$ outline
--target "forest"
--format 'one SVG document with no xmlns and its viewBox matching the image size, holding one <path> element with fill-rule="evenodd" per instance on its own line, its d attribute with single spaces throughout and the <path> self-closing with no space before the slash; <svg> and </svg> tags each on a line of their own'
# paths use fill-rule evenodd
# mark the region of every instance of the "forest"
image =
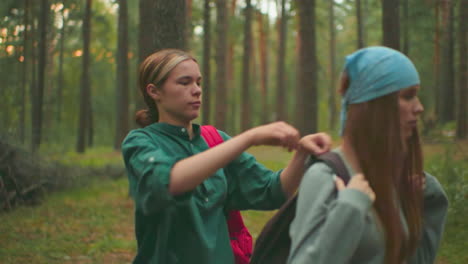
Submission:
<svg viewBox="0 0 468 264">
<path fill-rule="evenodd" d="M 211 124 L 233 136 L 254 126 L 280 120 L 293 124 L 303 135 L 320 131 L 330 133 L 336 145 L 340 142 L 339 129 L 340 96 L 337 90 L 345 56 L 363 47 L 382 45 L 402 51 L 415 63 L 421 78 L 420 99 L 425 108 L 419 124 L 425 156 L 425 169 L 442 183 L 450 199 L 449 219 L 437 263 L 468 263 L 468 225 L 466 221 L 468 192 L 468 0 L 134 0 L 2 0 L 0 4 L 0 223 L 0 263 L 130 263 L 136 249 L 133 227 L 133 204 L 128 195 L 128 186 L 120 151 L 122 141 L 129 131 L 136 128 L 135 113 L 145 107 L 137 86 L 138 64 L 150 54 L 165 47 L 187 50 L 196 58 L 203 76 L 203 106 L 197 123 Z M 278 148 L 256 147 L 250 151 L 270 169 L 283 168 L 290 154 Z M 249 212 L 245 220 L 255 237 L 272 212 Z"/>
</svg>

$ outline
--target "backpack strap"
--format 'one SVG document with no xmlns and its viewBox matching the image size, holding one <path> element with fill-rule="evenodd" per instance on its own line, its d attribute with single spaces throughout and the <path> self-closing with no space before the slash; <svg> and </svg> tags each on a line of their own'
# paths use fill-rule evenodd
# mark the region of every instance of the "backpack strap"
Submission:
<svg viewBox="0 0 468 264">
<path fill-rule="evenodd" d="M 211 148 L 215 146 L 224 142 L 223 138 L 221 136 L 215 127 L 210 125 L 203 125 L 205 126 L 201 126 L 201 135 L 205 140 L 209 147 Z"/>
<path fill-rule="evenodd" d="M 346 184 L 348 183 L 351 177 L 348 172 L 348 171 L 344 162 L 338 153 L 331 151 L 328 152 L 318 156 L 313 156 L 311 157 L 312 163 L 319 161 L 321 161 L 327 164 L 334 171 L 337 176 L 341 178 L 344 182 Z"/>
<path fill-rule="evenodd" d="M 252 253 L 252 237 L 250 233 L 245 225 L 240 211 L 236 210 L 232 210 L 228 212 L 227 218 L 227 222 L 228 230 L 230 238 L 230 242 L 236 264 L 248 264 Z M 210 148 L 215 146 L 224 142 L 222 137 L 214 126 L 209 125 L 201 126 L 201 135 L 204 139 L 209 147 Z"/>
<path fill-rule="evenodd" d="M 293 196 L 289 198 L 264 226 L 256 241 L 250 264 L 262 264 L 266 263 L 273 264 L 286 264 L 289 253 L 291 242 L 289 235 L 289 227 L 295 216 L 297 197 L 297 192 Z M 309 166 L 316 162 L 325 162 L 335 173 L 339 177 L 347 184 L 350 179 L 350 176 L 344 163 L 339 154 L 331 151 L 318 156 L 311 156 L 310 162 L 305 166 Z"/>
</svg>

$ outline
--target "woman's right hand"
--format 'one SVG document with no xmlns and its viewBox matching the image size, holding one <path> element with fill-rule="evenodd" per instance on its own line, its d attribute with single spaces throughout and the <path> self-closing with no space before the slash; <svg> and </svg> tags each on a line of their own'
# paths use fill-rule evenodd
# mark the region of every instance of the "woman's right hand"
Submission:
<svg viewBox="0 0 468 264">
<path fill-rule="evenodd" d="M 335 183 L 338 190 L 338 191 L 342 190 L 346 188 L 355 189 L 365 194 L 370 198 L 372 202 L 374 202 L 376 197 L 374 192 L 365 178 L 363 174 L 359 173 L 352 177 L 347 186 L 346 187 L 342 179 L 338 177 L 335 178 Z"/>
<path fill-rule="evenodd" d="M 245 134 L 249 136 L 251 145 L 262 145 L 281 146 L 286 148 L 290 151 L 297 148 L 300 139 L 300 135 L 299 131 L 292 126 L 284 122 L 280 121 L 256 127 L 246 131 Z"/>
</svg>

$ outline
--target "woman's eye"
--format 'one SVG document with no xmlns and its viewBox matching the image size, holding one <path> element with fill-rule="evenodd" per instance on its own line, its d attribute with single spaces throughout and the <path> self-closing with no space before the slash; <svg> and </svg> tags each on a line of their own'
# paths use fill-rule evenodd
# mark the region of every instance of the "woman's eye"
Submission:
<svg viewBox="0 0 468 264">
<path fill-rule="evenodd" d="M 401 96 L 406 100 L 410 100 L 417 96 L 418 95 L 414 92 L 407 92 L 409 93 L 405 93 Z"/>
</svg>

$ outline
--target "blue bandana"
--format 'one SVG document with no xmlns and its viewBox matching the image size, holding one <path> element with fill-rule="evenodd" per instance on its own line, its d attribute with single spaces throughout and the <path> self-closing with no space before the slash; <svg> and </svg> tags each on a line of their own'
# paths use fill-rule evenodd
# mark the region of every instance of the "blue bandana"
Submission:
<svg viewBox="0 0 468 264">
<path fill-rule="evenodd" d="M 341 127 L 340 134 L 342 134 L 345 126 L 347 115 L 347 108 L 349 104 L 355 104 L 369 101 L 388 94 L 416 85 L 420 83 L 419 75 L 413 63 L 403 54 L 398 51 L 385 47 L 375 46 L 377 47 L 370 47 L 359 50 L 347 56 L 345 64 L 345 70 L 349 78 L 349 86 L 342 99 L 341 120 Z"/>
</svg>

